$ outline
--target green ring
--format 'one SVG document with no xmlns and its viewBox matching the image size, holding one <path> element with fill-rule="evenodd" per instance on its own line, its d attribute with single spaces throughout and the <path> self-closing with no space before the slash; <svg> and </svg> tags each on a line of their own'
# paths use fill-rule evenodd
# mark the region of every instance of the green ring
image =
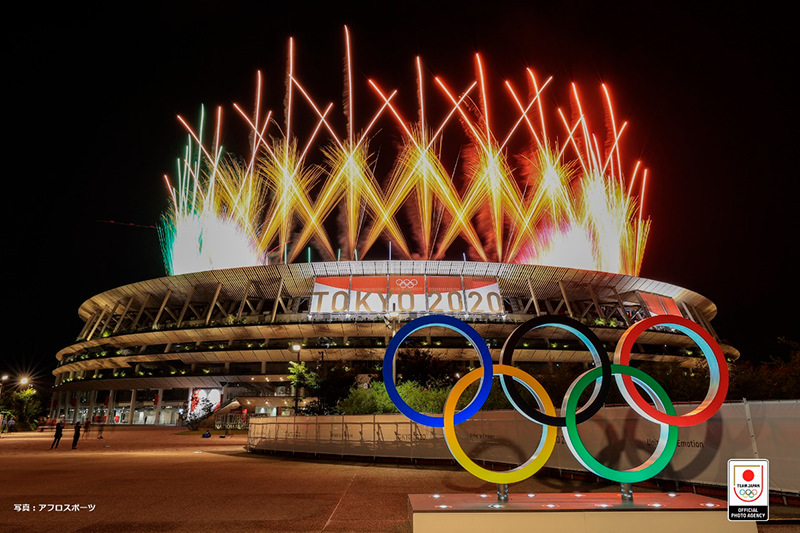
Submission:
<svg viewBox="0 0 800 533">
<path fill-rule="evenodd" d="M 676 426 L 661 423 L 659 442 L 654 452 L 646 462 L 634 469 L 621 471 L 604 466 L 590 454 L 580 439 L 576 422 L 577 404 L 582 393 L 592 382 L 601 377 L 602 368 L 597 367 L 581 375 L 573 384 L 567 392 L 562 413 L 566 420 L 566 430 L 564 434 L 568 446 L 578 461 L 590 471 L 599 476 L 620 483 L 636 483 L 652 478 L 661 472 L 671 460 L 677 448 L 678 430 Z M 665 412 L 673 417 L 676 413 L 674 407 L 666 392 L 653 378 L 643 371 L 626 365 L 611 364 L 612 374 L 623 374 L 632 377 L 636 383 L 642 387 L 654 402 L 661 403 Z"/>
</svg>

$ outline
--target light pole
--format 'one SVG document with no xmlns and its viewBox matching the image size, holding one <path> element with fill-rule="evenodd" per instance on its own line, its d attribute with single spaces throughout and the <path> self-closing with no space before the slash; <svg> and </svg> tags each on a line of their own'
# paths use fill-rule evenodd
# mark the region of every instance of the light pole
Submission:
<svg viewBox="0 0 800 533">
<path fill-rule="evenodd" d="M 392 330 L 392 337 L 395 337 L 397 327 L 396 327 L 399 320 L 399 314 L 395 307 L 392 311 L 386 314 L 386 319 L 390 322 L 386 325 Z M 396 356 L 392 358 L 392 375 L 393 381 L 396 385 L 396 364 L 397 358 Z"/>
<path fill-rule="evenodd" d="M 294 416 L 297 416 L 298 412 L 298 403 L 299 399 L 298 397 L 299 389 L 297 381 L 298 374 L 296 377 L 294 384 Z M 297 355 L 297 364 L 300 365 L 300 354 L 301 346 L 298 344 L 293 344 L 292 349 Z"/>
<path fill-rule="evenodd" d="M 9 377 L 8 375 L 4 374 L 0 379 L 0 398 L 2 398 L 3 391 L 6 380 L 7 381 Z M 6 429 L 7 426 L 4 424 L 8 421 L 6 421 L 4 415 L 0 414 L 0 420 L 4 421 L 3 427 L 2 429 Z M 0 435 L 2 432 L 0 429 Z"/>
</svg>

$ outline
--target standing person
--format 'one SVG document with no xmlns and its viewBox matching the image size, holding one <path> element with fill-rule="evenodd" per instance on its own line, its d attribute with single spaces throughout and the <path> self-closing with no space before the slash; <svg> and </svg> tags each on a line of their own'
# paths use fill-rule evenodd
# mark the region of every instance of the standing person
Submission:
<svg viewBox="0 0 800 533">
<path fill-rule="evenodd" d="M 87 419 L 84 423 L 83 429 L 84 431 L 84 438 L 88 437 L 91 423 L 89 419 Z"/>
<path fill-rule="evenodd" d="M 101 423 L 98 428 L 98 435 L 97 439 L 103 439 L 104 423 Z"/>
<path fill-rule="evenodd" d="M 2 424 L 2 428 L 0 430 L 0 434 L 5 433 L 7 429 L 7 425 L 8 421 L 6 417 L 4 416 L 3 415 L 1 422 L 0 420 L 0 424 Z"/>
<path fill-rule="evenodd" d="M 80 422 L 77 422 L 74 427 L 74 434 L 73 438 L 72 449 L 76 449 L 77 447 L 78 442 L 80 438 L 81 426 Z"/>
<path fill-rule="evenodd" d="M 60 441 L 63 435 L 63 431 L 64 425 L 60 420 L 55 427 L 54 439 L 51 445 L 51 449 L 57 449 Z"/>
</svg>

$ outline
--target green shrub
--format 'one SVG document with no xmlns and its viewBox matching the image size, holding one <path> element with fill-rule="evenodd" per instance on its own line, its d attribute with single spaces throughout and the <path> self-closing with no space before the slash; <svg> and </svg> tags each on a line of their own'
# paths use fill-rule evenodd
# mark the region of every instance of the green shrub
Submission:
<svg viewBox="0 0 800 533">
<path fill-rule="evenodd" d="M 399 412 L 392 402 L 386 391 L 385 384 L 381 382 L 373 382 L 369 388 L 357 387 L 350 390 L 349 395 L 338 404 L 338 411 L 342 414 L 354 415 L 395 413 Z M 413 409 L 421 413 L 436 414 L 442 413 L 452 387 L 424 387 L 413 381 L 404 381 L 397 386 L 398 392 L 405 402 Z M 498 379 L 496 378 L 488 398 L 482 409 L 487 410 L 513 409 L 506 398 Z M 464 409 L 477 393 L 478 383 L 472 383 L 461 396 L 457 404 L 457 409 Z"/>
</svg>

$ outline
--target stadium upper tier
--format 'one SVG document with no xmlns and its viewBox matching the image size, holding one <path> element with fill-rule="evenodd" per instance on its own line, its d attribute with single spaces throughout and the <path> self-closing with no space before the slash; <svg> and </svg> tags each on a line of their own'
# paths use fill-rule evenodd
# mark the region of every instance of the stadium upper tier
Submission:
<svg viewBox="0 0 800 533">
<path fill-rule="evenodd" d="M 76 342 L 57 353 L 56 384 L 66 390 L 217 386 L 221 383 L 246 380 L 253 376 L 286 376 L 288 361 L 324 359 L 380 362 L 389 338 L 404 322 L 425 314 L 445 313 L 469 322 L 485 339 L 496 359 L 503 342 L 518 324 L 536 315 L 557 314 L 573 316 L 593 329 L 610 351 L 630 323 L 655 314 L 680 314 L 702 325 L 716 337 L 710 322 L 716 313 L 716 305 L 698 293 L 664 282 L 617 274 L 545 266 L 461 261 L 360 261 L 281 264 L 210 271 L 159 278 L 125 285 L 94 296 L 80 305 L 79 314 L 84 323 Z M 584 362 L 592 359 L 578 339 L 550 328 L 534 333 L 516 353 L 517 362 Z M 640 336 L 636 358 L 677 362 L 689 366 L 704 359 L 689 338 L 665 327 Z M 446 328 L 429 328 L 406 341 L 408 346 L 428 349 L 447 359 L 470 360 L 476 356 L 463 338 Z M 722 344 L 725 355 L 732 360 L 739 356 L 735 348 Z"/>
</svg>

